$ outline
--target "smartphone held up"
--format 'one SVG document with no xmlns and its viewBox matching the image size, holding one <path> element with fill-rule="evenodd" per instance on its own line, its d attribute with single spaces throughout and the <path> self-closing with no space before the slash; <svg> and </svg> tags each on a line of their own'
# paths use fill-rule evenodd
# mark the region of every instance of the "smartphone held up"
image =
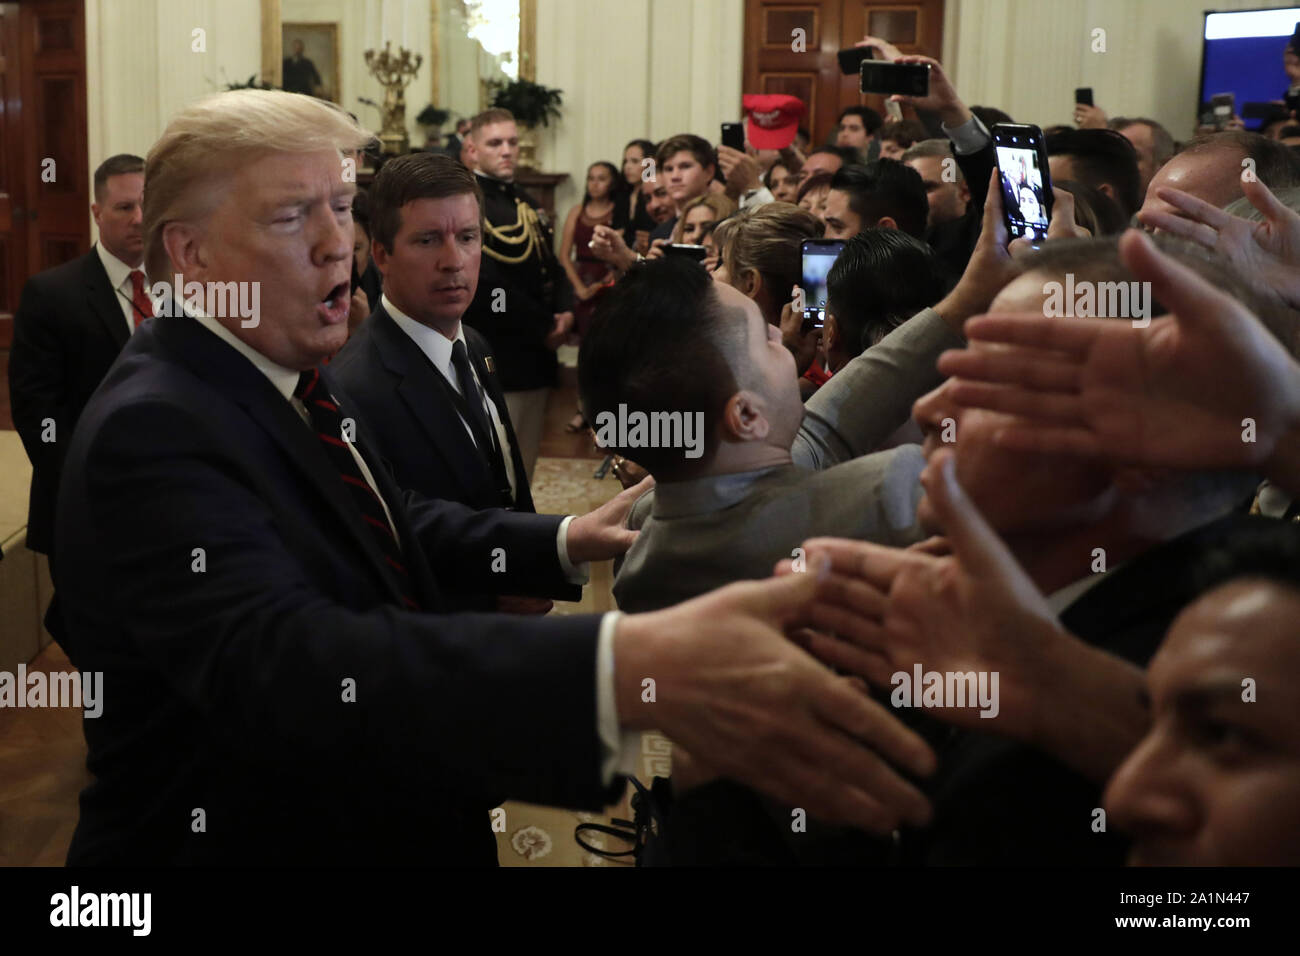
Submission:
<svg viewBox="0 0 1300 956">
<path fill-rule="evenodd" d="M 904 64 L 892 62 L 872 60 L 864 60 L 860 65 L 860 91 L 865 94 L 891 95 L 896 94 L 914 97 L 928 97 L 931 68 L 929 64 Z"/>
<path fill-rule="evenodd" d="M 828 286 L 827 282 L 830 271 L 845 244 L 843 240 L 823 239 L 804 239 L 801 244 L 801 287 L 804 297 L 803 316 L 805 325 L 820 328 L 824 327 L 827 305 Z"/>
<path fill-rule="evenodd" d="M 1010 239 L 1023 237 L 1035 242 L 1046 238 L 1052 203 L 1051 182 L 1043 132 L 1038 126 L 1015 124 L 996 124 L 992 129 L 995 156 L 1002 193 L 1005 225 Z"/>
</svg>

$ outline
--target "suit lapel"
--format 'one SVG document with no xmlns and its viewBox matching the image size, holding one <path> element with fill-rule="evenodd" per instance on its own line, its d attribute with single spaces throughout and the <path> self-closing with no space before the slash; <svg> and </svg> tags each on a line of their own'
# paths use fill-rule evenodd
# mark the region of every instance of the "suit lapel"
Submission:
<svg viewBox="0 0 1300 956">
<path fill-rule="evenodd" d="M 160 341 L 178 353 L 195 374 L 208 381 L 243 409 L 283 450 L 295 469 L 319 492 L 357 548 L 364 555 L 396 604 L 402 605 L 402 597 L 373 534 L 364 523 L 347 489 L 311 429 L 264 375 L 243 356 L 188 317 L 154 319 L 154 330 Z M 398 518 L 400 501 L 385 497 L 401 535 L 406 524 Z M 378 483 L 374 454 L 364 456 Z M 334 391 L 328 377 L 324 383 Z"/>
<path fill-rule="evenodd" d="M 106 328 L 119 349 L 124 346 L 131 334 L 118 303 L 118 295 L 112 286 L 96 249 L 92 248 L 85 258 L 83 272 L 88 308 Z"/>
<path fill-rule="evenodd" d="M 373 339 L 383 364 L 394 377 L 396 390 L 420 428 L 432 441 L 466 495 L 471 495 L 486 482 L 492 484 L 491 474 L 447 396 L 438 372 L 419 348 L 397 325 L 382 307 L 371 318 Z"/>
</svg>

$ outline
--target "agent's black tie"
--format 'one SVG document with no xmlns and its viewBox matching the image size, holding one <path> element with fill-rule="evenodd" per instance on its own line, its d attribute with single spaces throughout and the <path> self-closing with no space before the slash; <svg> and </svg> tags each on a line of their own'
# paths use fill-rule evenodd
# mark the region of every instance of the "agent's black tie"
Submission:
<svg viewBox="0 0 1300 956">
<path fill-rule="evenodd" d="M 370 529 L 397 582 L 403 601 L 409 608 L 418 610 L 419 606 L 411 596 L 414 592 L 403 558 L 400 542 L 395 538 L 382 502 L 376 492 L 365 479 L 343 436 L 343 417 L 338 407 L 319 383 L 319 370 L 314 369 L 302 373 L 294 395 L 302 401 L 308 412 L 313 429 L 356 504 L 363 520 Z"/>
<path fill-rule="evenodd" d="M 458 339 L 453 344 L 452 359 L 461 388 L 461 392 L 473 420 L 469 423 L 479 450 L 492 473 L 501 487 L 502 494 L 507 500 L 507 504 L 513 504 L 505 468 L 504 451 L 496 439 L 497 433 L 486 411 L 484 394 L 472 372 L 465 343 Z"/>
<path fill-rule="evenodd" d="M 490 462 L 494 443 L 490 440 L 493 432 L 484 407 L 484 397 L 472 372 L 465 343 L 458 339 L 453 343 L 452 360 L 460 385 L 461 391 L 473 419 L 469 424 L 475 435 L 476 444 Z"/>
</svg>

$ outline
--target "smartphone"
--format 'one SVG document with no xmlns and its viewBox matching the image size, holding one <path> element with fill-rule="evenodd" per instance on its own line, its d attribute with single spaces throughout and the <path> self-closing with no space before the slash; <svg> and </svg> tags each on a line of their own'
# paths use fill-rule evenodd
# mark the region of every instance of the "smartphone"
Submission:
<svg viewBox="0 0 1300 956">
<path fill-rule="evenodd" d="M 810 323 L 816 328 L 823 328 L 827 305 L 827 279 L 832 266 L 845 246 L 844 240 L 822 239 L 804 239 L 801 244 L 801 287 L 804 297 L 803 315 L 805 324 Z"/>
<path fill-rule="evenodd" d="M 1045 240 L 1052 207 L 1052 195 L 1048 160 L 1043 132 L 1038 126 L 1015 124 L 995 124 L 992 129 L 996 163 L 1002 188 L 1004 219 L 1010 240 L 1025 236 L 1032 241 Z"/>
<path fill-rule="evenodd" d="M 899 94 L 917 97 L 927 96 L 929 92 L 929 81 L 931 68 L 929 64 L 902 64 L 882 61 L 864 60 L 860 66 L 860 89 L 861 93 L 880 94 Z"/>
<path fill-rule="evenodd" d="M 1090 106 L 1094 106 L 1093 92 L 1092 88 L 1076 88 L 1075 93 L 1075 104 L 1080 104 Z"/>
<path fill-rule="evenodd" d="M 876 59 L 876 48 L 869 46 L 844 49 L 837 51 L 837 60 L 842 74 L 847 75 L 859 74 L 860 65 L 863 61 Z"/>
<path fill-rule="evenodd" d="M 692 244 L 668 244 L 663 247 L 665 255 L 677 256 L 681 256 L 689 258 L 699 262 L 703 262 L 707 254 L 707 250 L 705 246 Z"/>
<path fill-rule="evenodd" d="M 1235 97 L 1232 92 L 1215 94 L 1211 97 L 1210 104 L 1214 119 L 1215 128 L 1222 131 L 1235 115 Z"/>
<path fill-rule="evenodd" d="M 721 145 L 744 152 L 745 146 L 745 134 L 743 124 L 739 123 L 721 123 Z"/>
</svg>

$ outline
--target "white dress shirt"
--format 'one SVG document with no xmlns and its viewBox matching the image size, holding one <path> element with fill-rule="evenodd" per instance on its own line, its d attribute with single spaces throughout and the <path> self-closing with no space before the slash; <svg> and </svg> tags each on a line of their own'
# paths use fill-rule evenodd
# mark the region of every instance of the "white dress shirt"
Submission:
<svg viewBox="0 0 1300 956">
<path fill-rule="evenodd" d="M 599 628 L 596 665 L 596 698 L 598 729 L 603 751 L 601 771 L 604 782 L 609 784 L 617 772 L 631 773 L 637 756 L 640 734 L 633 732 L 620 732 L 615 699 L 613 641 L 620 612 L 615 611 L 604 614 Z M 250 361 L 292 405 L 304 422 L 310 424 L 310 417 L 305 407 L 294 395 L 301 373 L 275 363 L 238 338 L 213 317 L 196 314 L 194 319 Z M 567 549 L 567 531 L 573 516 L 569 515 L 561 522 L 557 534 L 557 551 L 562 569 L 570 582 L 581 585 L 589 580 L 589 564 L 574 565 L 569 559 Z M 365 461 L 350 441 L 347 445 L 363 476 L 383 506 L 395 539 L 400 539 L 389 509 Z M 450 340 L 447 352 L 450 361 Z"/>
<path fill-rule="evenodd" d="M 1059 619 L 1062 613 L 1118 569 L 1122 565 L 1117 565 L 1102 572 L 1096 572 L 1075 581 L 1061 588 L 1046 596 L 1046 600 L 1050 609 Z"/>
<path fill-rule="evenodd" d="M 474 400 L 469 396 L 464 396 L 452 359 L 453 344 L 456 340 L 464 343 L 468 354 L 469 349 L 462 324 L 458 322 L 455 339 L 450 339 L 440 332 L 411 318 L 394 305 L 385 294 L 381 294 L 381 303 L 397 325 L 417 346 L 454 390 L 468 401 Z M 511 447 L 505 427 L 495 403 L 484 386 L 471 362 L 471 371 L 482 395 L 483 405 L 495 430 L 503 456 L 507 476 L 512 495 L 518 495 Z M 470 439 L 477 445 L 472 427 L 457 413 Z"/>
<path fill-rule="evenodd" d="M 108 251 L 101 243 L 96 243 L 95 248 L 107 274 L 110 285 L 115 291 L 119 306 L 122 310 L 129 332 L 133 332 L 136 326 L 133 302 L 133 287 L 129 274 L 135 270 Z M 143 267 L 137 267 L 141 272 Z"/>
</svg>

